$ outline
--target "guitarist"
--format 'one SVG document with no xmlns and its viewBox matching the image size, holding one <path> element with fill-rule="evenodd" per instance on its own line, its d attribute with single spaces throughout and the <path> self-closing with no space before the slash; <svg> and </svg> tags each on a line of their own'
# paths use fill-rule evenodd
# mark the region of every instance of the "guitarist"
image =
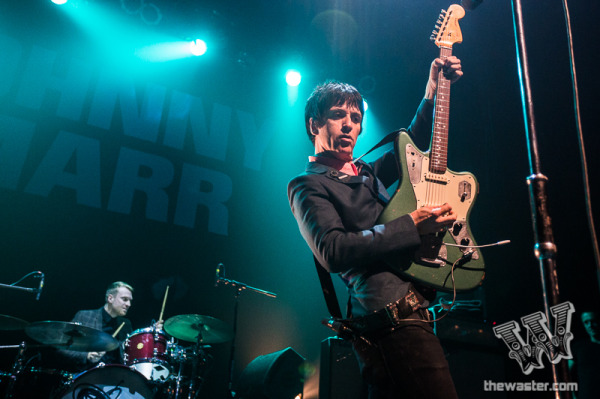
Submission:
<svg viewBox="0 0 600 399">
<path fill-rule="evenodd" d="M 306 171 L 288 184 L 288 198 L 301 233 L 312 251 L 318 266 L 330 273 L 338 273 L 348 287 L 350 298 L 346 320 L 339 320 L 345 332 L 350 332 L 365 382 L 369 385 L 369 398 L 456 398 L 456 392 L 442 348 L 429 323 L 430 315 L 426 309 L 433 298 L 430 291 L 400 278 L 383 262 L 384 257 L 405 255 L 419 247 L 422 235 L 442 231 L 452 225 L 457 218 L 448 204 L 421 208 L 382 225 L 376 225 L 376 220 L 390 198 L 385 189 L 399 179 L 396 157 L 391 150 L 373 163 L 353 162 L 353 150 L 362 128 L 364 110 L 362 96 L 352 85 L 336 82 L 327 82 L 316 87 L 305 105 L 305 123 L 307 134 L 315 148 L 315 156 L 310 156 Z M 437 76 L 441 67 L 446 78 L 454 82 L 463 75 L 460 60 L 453 55 L 444 60 L 438 58 L 432 62 L 425 95 L 408 130 L 414 135 L 430 134 L 432 126 L 433 101 L 437 86 Z"/>
</svg>

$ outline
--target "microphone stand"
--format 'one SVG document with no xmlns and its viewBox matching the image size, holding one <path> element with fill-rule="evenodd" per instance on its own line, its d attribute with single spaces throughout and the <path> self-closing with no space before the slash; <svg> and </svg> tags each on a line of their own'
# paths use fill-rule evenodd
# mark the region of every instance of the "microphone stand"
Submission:
<svg viewBox="0 0 600 399">
<path fill-rule="evenodd" d="M 13 285 L 4 284 L 0 283 L 0 288 L 6 288 L 11 289 L 24 291 L 32 293 L 36 293 L 38 289 L 36 288 L 23 287 L 19 286 Z"/>
<path fill-rule="evenodd" d="M 220 283 L 232 287 L 236 289 L 235 295 L 233 329 L 233 334 L 231 346 L 229 366 L 228 394 L 230 398 L 234 398 L 233 385 L 233 380 L 235 348 L 235 342 L 237 331 L 237 325 L 239 301 L 239 297 L 243 291 L 247 290 L 247 289 L 272 298 L 277 298 L 276 294 L 271 292 L 256 288 L 240 282 L 219 276 L 216 282 L 217 286 Z"/>
<path fill-rule="evenodd" d="M 39 275 L 41 279 L 43 275 L 44 274 L 40 271 L 36 271 L 30 273 L 26 275 L 16 282 L 12 284 L 6 284 L 0 283 L 0 288 L 12 289 L 15 290 L 24 291 L 30 293 L 39 294 L 41 291 L 41 287 L 35 288 L 24 287 L 16 285 L 28 277 L 32 275 Z"/>
<path fill-rule="evenodd" d="M 545 189 L 548 178 L 541 173 L 541 165 L 538 150 L 529 74 L 529 70 L 525 42 L 521 0 L 511 0 L 513 13 L 513 22 L 517 47 L 517 61 L 519 72 L 520 87 L 526 133 L 528 142 L 530 174 L 527 178 L 527 183 L 529 187 L 531 212 L 535 242 L 534 253 L 539 262 L 545 313 L 547 320 L 551 320 L 549 308 L 559 303 L 559 289 L 556 268 L 556 247 L 554 243 L 553 232 L 547 206 L 547 197 Z M 554 383 L 569 382 L 567 363 L 563 361 L 558 365 L 561 370 L 557 370 L 557 365 L 551 362 L 552 377 Z M 566 398 L 571 398 L 571 392 L 556 390 L 555 399 Z"/>
</svg>

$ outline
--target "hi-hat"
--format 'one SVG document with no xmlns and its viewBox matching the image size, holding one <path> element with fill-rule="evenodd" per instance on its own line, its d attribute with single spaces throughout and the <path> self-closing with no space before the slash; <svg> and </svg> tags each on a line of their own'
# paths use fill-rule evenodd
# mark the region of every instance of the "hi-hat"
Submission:
<svg viewBox="0 0 600 399">
<path fill-rule="evenodd" d="M 27 321 L 14 317 L 6 315 L 0 315 L 0 330 L 21 330 L 25 328 L 29 324 Z"/>
<path fill-rule="evenodd" d="M 25 329 L 26 334 L 43 344 L 54 346 L 58 348 L 76 351 L 93 352 L 111 351 L 117 348 L 119 344 L 117 340 L 110 335 L 102 331 L 75 323 L 55 321 L 43 321 L 29 324 Z"/>
<path fill-rule="evenodd" d="M 212 317 L 193 314 L 173 316 L 167 320 L 164 325 L 165 331 L 170 335 L 178 339 L 191 342 L 211 344 L 226 342 L 232 339 L 233 333 L 227 323 Z"/>
</svg>

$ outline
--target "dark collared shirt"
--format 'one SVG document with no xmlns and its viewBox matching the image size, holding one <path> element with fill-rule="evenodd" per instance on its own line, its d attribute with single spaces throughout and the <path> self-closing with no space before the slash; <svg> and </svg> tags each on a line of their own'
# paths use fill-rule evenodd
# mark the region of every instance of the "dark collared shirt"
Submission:
<svg viewBox="0 0 600 399">
<path fill-rule="evenodd" d="M 120 343 L 126 339 L 128 334 L 131 333 L 131 325 L 128 319 L 120 316 L 112 318 L 104 308 L 102 310 L 102 331 L 112 336 L 123 323 L 125 323 L 117 335 L 117 339 Z M 120 347 L 115 350 L 108 352 L 102 357 L 101 362 L 108 364 L 123 364 Z"/>
</svg>

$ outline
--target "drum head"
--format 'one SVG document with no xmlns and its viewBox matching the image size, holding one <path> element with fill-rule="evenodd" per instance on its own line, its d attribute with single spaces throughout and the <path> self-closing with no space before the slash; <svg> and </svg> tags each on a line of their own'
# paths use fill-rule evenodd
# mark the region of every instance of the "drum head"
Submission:
<svg viewBox="0 0 600 399">
<path fill-rule="evenodd" d="M 150 399 L 154 398 L 154 394 L 145 377 L 136 371 L 125 366 L 117 365 L 106 365 L 89 370 L 77 376 L 69 385 L 66 390 L 55 399 L 91 398 L 104 398 L 103 394 L 109 398 L 130 399 Z"/>
<path fill-rule="evenodd" d="M 157 362 L 146 362 L 134 363 L 131 367 L 135 368 L 138 372 L 142 374 L 147 380 L 153 381 L 162 382 L 167 380 L 170 374 L 170 370 L 166 362 L 155 361 Z"/>
</svg>

